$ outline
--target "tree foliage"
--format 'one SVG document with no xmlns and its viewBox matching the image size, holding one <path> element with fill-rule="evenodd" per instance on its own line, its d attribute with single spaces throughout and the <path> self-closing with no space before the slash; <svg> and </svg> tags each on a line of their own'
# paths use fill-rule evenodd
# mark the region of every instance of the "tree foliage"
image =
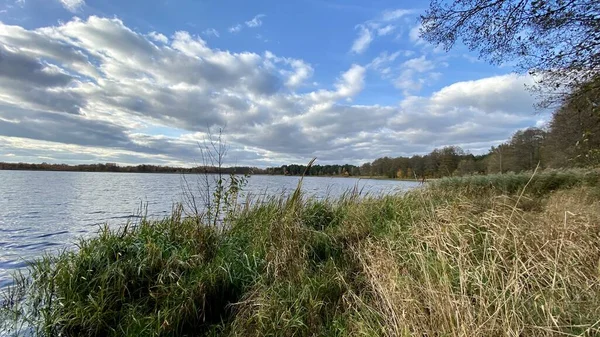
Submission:
<svg viewBox="0 0 600 337">
<path fill-rule="evenodd" d="M 496 64 L 517 61 L 519 69 L 537 74 L 542 86 L 556 92 L 560 86 L 568 92 L 584 83 L 589 82 L 600 73 L 600 0 L 457 0 L 449 2 L 441 0 L 433 0 L 425 14 L 421 16 L 422 25 L 421 34 L 424 39 L 436 45 L 441 45 L 448 51 L 459 40 L 472 50 L 479 51 L 481 57 Z"/>
<path fill-rule="evenodd" d="M 390 178 L 415 179 L 430 178 L 437 178 L 446 176 L 485 173 L 485 168 L 483 161 L 486 156 L 484 155 L 475 156 L 466 152 L 459 147 L 453 146 L 449 146 L 439 149 L 434 149 L 431 153 L 424 155 L 416 155 L 409 157 L 398 157 L 394 158 L 388 157 L 379 158 L 370 163 L 363 164 L 360 168 L 360 174 L 364 176 L 384 176 Z"/>
<path fill-rule="evenodd" d="M 597 84 L 588 84 L 569 97 L 561 107 L 554 112 L 553 117 L 549 125 L 549 136 L 547 142 L 549 162 L 551 166 L 587 166 L 600 164 L 600 79 L 596 79 Z"/>
</svg>

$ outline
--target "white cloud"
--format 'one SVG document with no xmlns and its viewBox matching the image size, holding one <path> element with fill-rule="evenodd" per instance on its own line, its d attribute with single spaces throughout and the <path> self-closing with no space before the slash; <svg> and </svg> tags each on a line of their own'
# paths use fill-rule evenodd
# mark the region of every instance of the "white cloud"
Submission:
<svg viewBox="0 0 600 337">
<path fill-rule="evenodd" d="M 448 86 L 433 94 L 432 99 L 436 104 L 444 106 L 450 106 L 477 107 L 484 111 L 492 112 L 499 111 L 506 111 L 525 110 L 533 113 L 532 104 L 520 105 L 524 102 L 534 102 L 532 97 L 528 91 L 524 90 L 526 85 L 534 85 L 532 77 L 513 74 L 508 75 L 496 76 L 473 81 L 468 81 L 458 82 Z"/>
<path fill-rule="evenodd" d="M 253 28 L 261 26 L 263 23 L 261 19 L 262 18 L 266 16 L 267 15 L 261 14 L 259 14 L 254 17 L 254 18 L 250 20 L 245 22 L 246 26 Z"/>
<path fill-rule="evenodd" d="M 392 118 L 388 124 L 391 129 L 397 131 L 414 129 L 419 131 L 411 135 L 404 135 L 414 142 L 425 142 L 428 138 L 435 139 L 432 143 L 437 146 L 450 145 L 460 145 L 467 148 L 474 148 L 475 144 L 484 150 L 495 144 L 508 138 L 514 130 L 535 124 L 540 116 L 534 116 L 533 111 L 534 98 L 524 89 L 524 84 L 531 83 L 532 79 L 528 76 L 521 76 L 514 74 L 510 74 L 473 81 L 459 82 L 446 87 L 428 97 L 410 96 L 400 103 L 401 112 Z M 510 100 L 504 99 L 511 96 Z"/>
<path fill-rule="evenodd" d="M 230 33 L 236 33 L 242 30 L 242 26 L 241 24 L 237 24 L 235 25 L 230 27 L 228 30 Z"/>
<path fill-rule="evenodd" d="M 269 51 L 265 51 L 265 58 L 269 67 L 276 67 L 273 63 L 278 64 L 283 64 L 287 65 L 292 69 L 279 69 L 279 73 L 285 78 L 285 85 L 290 88 L 293 89 L 297 88 L 303 85 L 305 81 L 312 77 L 314 70 L 311 65 L 299 59 L 288 58 L 282 57 L 278 57 Z"/>
<path fill-rule="evenodd" d="M 408 15 L 414 14 L 414 10 L 402 9 L 398 9 L 394 10 L 387 10 L 382 13 L 379 18 L 373 20 L 369 20 L 358 25 L 355 28 L 359 30 L 358 35 L 352 44 L 351 51 L 355 53 L 360 54 L 366 51 L 376 36 L 382 37 L 391 34 L 396 28 L 396 26 L 390 23 Z"/>
<path fill-rule="evenodd" d="M 409 57 L 415 53 L 400 50 L 393 53 L 389 53 L 385 51 L 381 53 L 370 62 L 367 67 L 378 72 L 383 79 L 393 79 L 392 84 L 406 95 L 410 95 L 420 91 L 426 85 L 433 83 L 439 79 L 441 75 L 436 69 L 448 65 L 444 62 L 439 60 L 436 61 L 429 59 L 424 55 L 405 60 L 398 64 L 395 64 L 400 56 Z"/>
<path fill-rule="evenodd" d="M 435 67 L 434 63 L 430 60 L 429 60 L 424 56 L 420 56 L 422 57 L 414 58 L 410 59 L 404 62 L 402 65 L 403 68 L 415 71 L 421 73 L 429 71 L 434 69 Z"/>
<path fill-rule="evenodd" d="M 0 65 L 0 148 L 15 155 L 9 159 L 29 161 L 49 156 L 58 161 L 75 162 L 111 161 L 125 163 L 191 164 L 198 155 L 196 143 L 203 136 L 207 126 L 226 126 L 226 140 L 232 145 L 231 150 L 240 165 L 276 165 L 288 161 L 302 162 L 317 155 L 324 162 L 350 161 L 356 163 L 385 155 L 399 155 L 430 151 L 433 147 L 453 144 L 471 148 L 484 148 L 508 137 L 516 129 L 535 124 L 540 118 L 532 114 L 532 99 L 522 85 L 531 79 L 526 76 L 509 75 L 452 84 L 428 96 L 407 96 L 397 105 L 386 106 L 353 104 L 367 85 L 366 69 L 375 69 L 383 72 L 403 55 L 402 51 L 381 54 L 366 66 L 355 64 L 339 72 L 337 79 L 328 84 L 320 78 L 321 88 L 312 87 L 313 67 L 305 60 L 270 53 L 232 52 L 214 48 L 206 41 L 185 31 L 176 32 L 170 39 L 163 39 L 160 33 L 141 33 L 128 28 L 121 20 L 93 17 L 84 20 L 76 19 L 56 25 L 32 30 L 0 23 L 0 44 L 3 61 Z M 436 62 L 426 57 L 415 57 L 400 64 L 401 70 L 411 70 L 415 82 L 435 76 Z"/>
<path fill-rule="evenodd" d="M 421 26 L 419 23 L 419 25 L 412 27 L 409 32 L 409 40 L 418 45 L 424 44 L 425 42 L 420 36 L 420 32 Z"/>
<path fill-rule="evenodd" d="M 349 70 L 342 74 L 340 81 L 336 85 L 337 92 L 343 97 L 350 97 L 354 96 L 360 92 L 364 87 L 365 68 L 359 65 L 353 64 Z"/>
<path fill-rule="evenodd" d="M 400 56 L 401 52 L 399 51 L 390 54 L 386 51 L 383 51 L 366 66 L 380 72 L 385 78 L 391 71 L 390 65 Z"/>
<path fill-rule="evenodd" d="M 256 28 L 262 26 L 263 23 L 261 19 L 267 16 L 264 14 L 259 14 L 255 16 L 255 17 L 248 21 L 243 22 L 247 27 L 252 28 Z M 238 23 L 230 27 L 228 30 L 231 33 L 237 33 L 241 31 L 244 28 L 243 25 Z"/>
<path fill-rule="evenodd" d="M 149 37 L 156 42 L 159 42 L 165 44 L 169 42 L 169 40 L 165 35 L 153 31 L 149 33 L 148 36 Z"/>
<path fill-rule="evenodd" d="M 418 76 L 414 70 L 408 70 L 408 69 L 401 72 L 394 82 L 395 87 L 402 90 L 405 96 L 408 96 L 413 93 L 418 92 L 429 82 L 434 82 L 440 78 L 441 74 L 437 72 L 433 72 L 426 74 Z"/>
<path fill-rule="evenodd" d="M 365 68 L 357 64 L 353 64 L 350 69 L 340 75 L 334 86 L 336 91 L 326 90 L 320 90 L 312 92 L 306 95 L 310 100 L 311 105 L 308 108 L 309 111 L 314 112 L 322 111 L 330 108 L 338 101 L 342 99 L 349 101 L 364 89 Z"/>
<path fill-rule="evenodd" d="M 363 51 L 367 50 L 370 44 L 373 40 L 373 38 L 370 29 L 369 29 L 363 25 L 360 25 L 357 27 L 360 31 L 358 36 L 353 43 L 351 50 L 355 53 L 359 54 L 365 52 Z"/>
<path fill-rule="evenodd" d="M 203 31 L 203 33 L 204 35 L 209 36 L 220 37 L 220 36 L 219 32 L 215 29 L 214 28 L 210 28 Z"/>
<path fill-rule="evenodd" d="M 60 0 L 60 1 L 64 8 L 72 12 L 76 12 L 80 9 L 85 5 L 85 1 L 83 0 Z"/>
<path fill-rule="evenodd" d="M 432 61 L 423 56 L 417 58 L 413 58 L 403 62 L 400 67 L 401 73 L 395 81 L 394 84 L 398 89 L 402 89 L 405 95 L 409 95 L 411 93 L 420 91 L 427 81 L 433 82 L 439 78 L 440 74 L 436 72 L 431 72 L 436 68 L 436 64 Z"/>
<path fill-rule="evenodd" d="M 394 10 L 387 10 L 383 12 L 382 17 L 382 21 L 388 22 L 397 20 L 403 17 L 405 17 L 415 13 L 415 10 L 409 9 L 398 9 Z"/>
<path fill-rule="evenodd" d="M 377 34 L 380 36 L 384 36 L 388 35 L 395 30 L 396 27 L 393 25 L 387 25 L 387 26 L 380 28 L 377 30 Z"/>
</svg>

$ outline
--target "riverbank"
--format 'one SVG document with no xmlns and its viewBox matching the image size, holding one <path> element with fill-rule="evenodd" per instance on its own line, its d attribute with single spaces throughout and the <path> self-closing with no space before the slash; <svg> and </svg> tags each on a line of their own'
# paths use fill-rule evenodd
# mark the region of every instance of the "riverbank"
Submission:
<svg viewBox="0 0 600 337">
<path fill-rule="evenodd" d="M 200 169 L 191 169 L 173 168 L 173 171 L 128 171 L 122 170 L 118 171 L 102 170 L 95 171 L 78 169 L 75 167 L 71 169 L 52 169 L 36 168 L 0 169 L 0 171 L 20 171 L 43 172 L 74 172 L 97 173 L 119 173 L 142 174 L 155 174 L 198 175 L 202 175 L 206 174 Z M 221 174 L 226 175 L 232 174 L 254 176 L 287 176 L 300 178 L 303 175 L 276 174 L 272 174 L 261 172 L 254 172 L 245 167 L 237 171 L 237 168 L 231 168 L 224 168 Z M 421 180 L 409 179 L 390 178 L 385 176 L 364 176 L 358 175 L 354 176 L 350 175 L 325 175 L 307 175 L 311 177 L 334 178 L 374 179 L 375 180 L 388 180 L 418 182 Z M 207 174 L 220 174 L 215 170 L 211 169 Z"/>
<path fill-rule="evenodd" d="M 534 175 L 508 175 L 444 179 L 401 195 L 362 198 L 351 193 L 337 200 L 309 200 L 294 192 L 289 198 L 272 198 L 238 210 L 225 220 L 225 229 L 199 225 L 201 219 L 185 218 L 178 209 L 170 217 L 158 222 L 143 221 L 114 231 L 103 229 L 96 238 L 80 241 L 79 250 L 43 258 L 32 264 L 31 280 L 23 279 L 1 306 L 5 325 L 25 316 L 45 335 L 86 336 L 249 336 L 446 335 L 450 336 L 549 335 L 594 335 L 600 333 L 600 202 L 600 175 L 599 171 L 547 171 Z"/>
</svg>

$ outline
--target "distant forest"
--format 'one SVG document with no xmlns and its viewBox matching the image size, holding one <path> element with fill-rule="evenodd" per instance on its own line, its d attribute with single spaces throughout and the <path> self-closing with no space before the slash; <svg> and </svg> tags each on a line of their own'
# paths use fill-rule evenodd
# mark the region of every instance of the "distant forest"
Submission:
<svg viewBox="0 0 600 337">
<path fill-rule="evenodd" d="M 253 167 L 230 167 L 222 168 L 222 173 L 288 175 L 300 175 L 304 173 L 311 176 L 374 176 L 405 179 L 438 178 L 448 176 L 529 171 L 535 169 L 539 162 L 540 168 L 586 167 L 600 165 L 600 78 L 580 87 L 570 95 L 554 113 L 550 122 L 546 128 L 530 128 L 518 131 L 506 142 L 490 149 L 488 153 L 483 155 L 473 155 L 456 146 L 450 146 L 437 149 L 426 155 L 416 155 L 409 157 L 383 157 L 360 166 L 350 165 L 313 165 L 307 172 L 305 165 L 286 165 L 264 169 Z M 63 171 L 108 172 L 177 173 L 218 173 L 218 167 L 204 167 L 184 168 L 152 165 L 120 166 L 112 163 L 75 165 L 55 164 L 0 163 L 0 170 L 40 170 Z"/>
<path fill-rule="evenodd" d="M 32 170 L 55 171 L 101 172 L 119 172 L 142 173 L 218 173 L 219 169 L 216 167 L 199 167 L 187 168 L 166 166 L 152 165 L 120 166 L 114 163 L 82 164 L 78 165 L 56 164 L 43 163 L 39 164 L 29 163 L 10 163 L 0 162 L 0 170 Z M 222 167 L 221 172 L 227 174 L 231 173 L 242 174 L 253 174 L 257 168 L 249 167 Z"/>
</svg>

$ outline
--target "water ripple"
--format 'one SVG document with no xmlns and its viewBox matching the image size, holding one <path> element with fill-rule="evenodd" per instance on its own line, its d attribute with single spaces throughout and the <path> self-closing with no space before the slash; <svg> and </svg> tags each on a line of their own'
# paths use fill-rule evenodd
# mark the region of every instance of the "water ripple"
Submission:
<svg viewBox="0 0 600 337">
<path fill-rule="evenodd" d="M 37 236 L 34 237 L 36 238 L 44 238 L 53 236 L 58 235 L 70 233 L 69 232 L 65 230 L 63 231 L 53 232 L 47 233 Z"/>
<path fill-rule="evenodd" d="M 184 201 L 181 186 L 181 176 L 176 174 L 93 173 L 75 172 L 0 171 L 2 186 L 0 193 L 0 288 L 12 283 L 10 274 L 27 265 L 26 261 L 42 256 L 46 252 L 54 252 L 58 249 L 73 247 L 79 237 L 95 235 L 100 227 L 107 223 L 113 226 L 137 220 L 144 214 L 159 219 L 171 214 L 173 204 Z M 318 198 L 328 196 L 335 197 L 359 184 L 361 189 L 372 194 L 389 193 L 400 187 L 406 189 L 415 184 L 394 181 L 360 180 L 349 178 L 324 178 L 306 177 L 302 186 L 307 193 Z M 244 194 L 254 196 L 280 196 L 294 191 L 298 182 L 298 177 L 271 176 L 252 176 L 249 181 Z M 191 176 L 192 186 L 196 186 L 192 181 L 196 176 Z"/>
</svg>

